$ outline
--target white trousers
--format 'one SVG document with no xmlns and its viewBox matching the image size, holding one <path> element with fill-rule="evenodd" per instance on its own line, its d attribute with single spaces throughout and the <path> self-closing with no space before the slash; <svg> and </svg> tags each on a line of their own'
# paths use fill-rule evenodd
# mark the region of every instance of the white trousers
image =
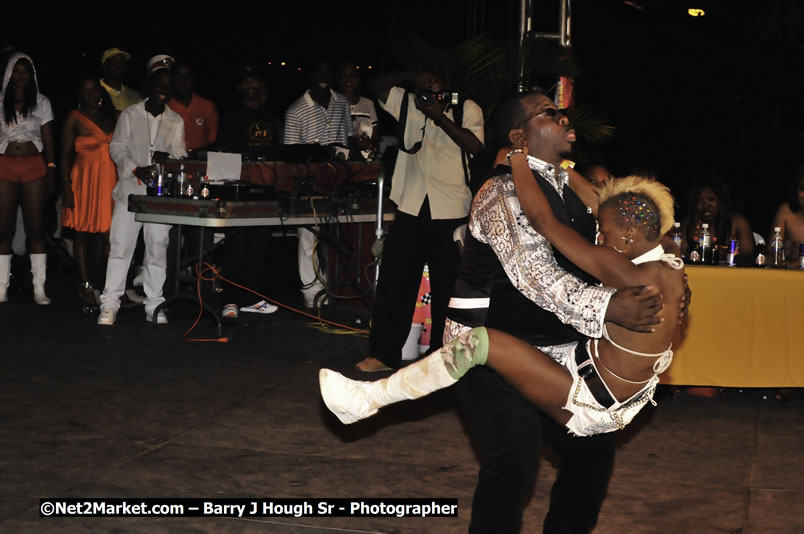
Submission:
<svg viewBox="0 0 804 534">
<path fill-rule="evenodd" d="M 103 308 L 117 311 L 120 306 L 120 299 L 124 292 L 127 275 L 136 246 L 139 233 L 142 229 L 145 246 L 143 287 L 146 297 L 144 303 L 146 312 L 152 312 L 164 299 L 162 295 L 166 277 L 167 259 L 167 251 L 171 225 L 136 222 L 134 213 L 128 211 L 127 203 L 115 201 L 110 232 L 110 252 L 107 266 L 105 287 L 100 299 Z"/>
<path fill-rule="evenodd" d="M 324 287 L 322 283 L 316 278 L 316 270 L 313 261 L 313 254 L 316 253 L 315 248 L 317 241 L 316 235 L 311 231 L 302 227 L 298 227 L 298 257 L 299 275 L 303 288 L 301 291 L 307 301 L 311 303 L 317 293 L 321 291 Z M 319 275 L 325 280 L 326 273 L 322 270 L 323 268 L 316 259 L 315 263 L 319 268 Z"/>
</svg>

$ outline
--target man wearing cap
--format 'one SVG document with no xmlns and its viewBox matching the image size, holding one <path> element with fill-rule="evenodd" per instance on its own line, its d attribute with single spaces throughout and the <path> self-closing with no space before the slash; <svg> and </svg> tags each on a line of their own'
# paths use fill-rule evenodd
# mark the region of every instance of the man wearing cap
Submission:
<svg viewBox="0 0 804 534">
<path fill-rule="evenodd" d="M 104 51 L 101 60 L 103 77 L 100 81 L 101 85 L 108 93 L 114 106 L 118 113 L 127 107 L 141 101 L 142 97 L 137 91 L 123 84 L 123 80 L 128 62 L 131 57 L 129 53 L 117 48 L 111 48 Z"/>
<path fill-rule="evenodd" d="M 129 194 L 145 194 L 150 165 L 170 157 L 177 158 L 186 156 L 183 119 L 166 105 L 172 95 L 173 79 L 171 68 L 174 62 L 170 56 L 160 55 L 152 57 L 147 66 L 147 99 L 127 108 L 120 114 L 110 146 L 111 157 L 115 161 L 119 180 L 113 191 L 114 205 L 110 235 L 110 250 L 98 324 L 110 326 L 114 324 L 124 290 L 127 272 L 141 228 L 145 245 L 144 270 L 145 320 L 151 322 L 156 307 L 163 301 L 162 291 L 166 276 L 167 254 L 170 225 L 139 223 L 128 209 Z M 165 324 L 167 319 L 161 311 L 157 317 L 158 324 Z"/>
</svg>

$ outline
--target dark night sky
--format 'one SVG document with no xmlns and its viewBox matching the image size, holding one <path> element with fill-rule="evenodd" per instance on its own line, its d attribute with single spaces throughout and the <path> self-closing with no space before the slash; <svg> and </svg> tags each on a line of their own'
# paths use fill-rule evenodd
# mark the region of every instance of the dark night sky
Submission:
<svg viewBox="0 0 804 534">
<path fill-rule="evenodd" d="M 792 170 L 800 163 L 798 147 L 802 145 L 800 99 L 804 58 L 804 11 L 795 0 L 772 0 L 749 5 L 721 0 L 686 2 L 678 0 L 640 0 L 641 10 L 615 0 L 574 0 L 573 5 L 573 51 L 581 73 L 576 84 L 578 103 L 596 107 L 616 125 L 615 138 L 600 147 L 584 146 L 585 158 L 604 158 L 618 174 L 638 169 L 653 169 L 674 191 L 683 206 L 686 185 L 698 173 L 714 170 L 730 182 L 738 205 L 759 232 L 766 234 L 771 212 L 780 199 Z M 269 69 L 275 110 L 279 113 L 304 87 L 304 74 L 293 70 L 313 56 L 354 59 L 359 65 L 381 67 L 387 55 L 387 36 L 399 28 L 413 28 L 436 46 L 451 47 L 467 38 L 467 12 L 481 13 L 480 22 L 487 32 L 507 40 L 515 27 L 518 1 L 450 0 L 439 2 L 389 0 L 383 3 L 363 1 L 322 5 L 306 2 L 266 2 L 258 6 L 190 14 L 168 7 L 155 16 L 138 13 L 121 17 L 106 12 L 107 24 L 98 25 L 97 18 L 72 12 L 4 26 L 0 43 L 16 45 L 34 56 L 44 93 L 52 99 L 60 116 L 73 106 L 74 82 L 80 74 L 97 71 L 100 54 L 106 47 L 117 46 L 134 54 L 129 74 L 136 83 L 149 56 L 163 51 L 195 61 L 200 74 L 199 93 L 212 98 L 224 109 L 234 98 L 233 75 L 237 63 L 245 59 L 275 62 Z M 549 31 L 555 27 L 557 0 L 537 0 L 537 15 Z M 697 20 L 686 15 L 687 6 L 707 9 L 707 16 Z M 282 69 L 275 63 L 284 60 L 290 64 Z M 15 20 L 31 20 L 30 13 Z"/>
</svg>

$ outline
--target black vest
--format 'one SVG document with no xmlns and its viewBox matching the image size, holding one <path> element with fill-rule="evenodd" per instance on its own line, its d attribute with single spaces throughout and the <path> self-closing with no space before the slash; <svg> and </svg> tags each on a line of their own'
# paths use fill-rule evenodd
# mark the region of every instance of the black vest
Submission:
<svg viewBox="0 0 804 534">
<path fill-rule="evenodd" d="M 535 346 L 551 346 L 580 340 L 584 337 L 571 326 L 561 323 L 555 315 L 542 309 L 519 292 L 511 283 L 491 247 L 476 240 L 467 232 L 463 260 L 454 295 L 466 298 L 489 296 L 491 301 L 488 310 L 460 310 L 450 309 L 448 315 L 451 319 L 470 326 L 483 325 L 506 332 Z M 596 225 L 595 220 L 578 196 L 566 186 L 563 192 L 563 201 L 553 186 L 534 171 L 534 177 L 544 193 L 556 217 L 592 242 L 595 237 Z M 589 284 L 597 284 L 597 280 L 582 271 L 554 249 L 554 255 L 558 264 L 564 269 Z M 498 167 L 495 174 L 510 173 L 510 168 Z"/>
</svg>

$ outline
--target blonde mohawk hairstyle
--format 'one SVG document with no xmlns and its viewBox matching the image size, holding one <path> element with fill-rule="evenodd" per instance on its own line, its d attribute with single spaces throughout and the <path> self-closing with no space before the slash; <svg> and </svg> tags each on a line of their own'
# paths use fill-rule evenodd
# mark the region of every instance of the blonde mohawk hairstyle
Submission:
<svg viewBox="0 0 804 534">
<path fill-rule="evenodd" d="M 657 181 L 639 176 L 630 176 L 622 178 L 608 179 L 599 189 L 599 198 L 600 206 L 620 195 L 637 195 L 645 197 L 653 203 L 658 210 L 658 228 L 660 237 L 668 232 L 674 224 L 674 199 L 668 187 Z"/>
</svg>

